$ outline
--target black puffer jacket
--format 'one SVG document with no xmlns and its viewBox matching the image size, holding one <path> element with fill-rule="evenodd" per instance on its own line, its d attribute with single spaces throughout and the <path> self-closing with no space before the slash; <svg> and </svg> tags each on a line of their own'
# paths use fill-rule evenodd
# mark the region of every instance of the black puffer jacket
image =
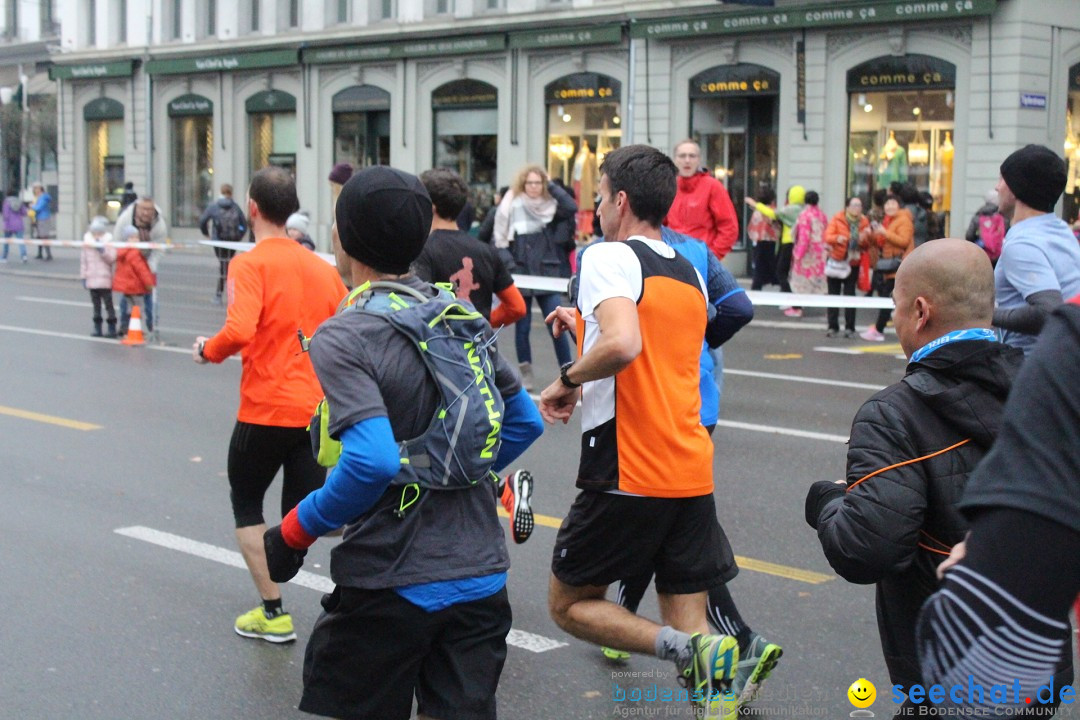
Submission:
<svg viewBox="0 0 1080 720">
<path fill-rule="evenodd" d="M 844 486 L 827 481 L 813 484 L 806 500 L 806 519 L 816 529 L 827 559 L 838 574 L 853 583 L 877 583 L 876 606 L 882 646 L 892 683 L 906 685 L 921 681 L 914 635 L 919 608 L 937 586 L 935 570 L 953 545 L 963 539 L 968 524 L 956 508 L 968 477 L 987 451 L 1001 428 L 1004 402 L 1024 355 L 998 342 L 971 340 L 944 344 L 921 361 L 910 363 L 903 380 L 875 394 L 860 408 L 853 422 L 847 459 L 847 493 Z"/>
<path fill-rule="evenodd" d="M 549 277 L 570 277 L 569 255 L 575 249 L 575 219 L 578 208 L 573 198 L 555 183 L 549 183 L 549 191 L 557 204 L 553 220 L 539 232 L 514 236 L 510 246 L 514 265 L 513 272 Z"/>
</svg>

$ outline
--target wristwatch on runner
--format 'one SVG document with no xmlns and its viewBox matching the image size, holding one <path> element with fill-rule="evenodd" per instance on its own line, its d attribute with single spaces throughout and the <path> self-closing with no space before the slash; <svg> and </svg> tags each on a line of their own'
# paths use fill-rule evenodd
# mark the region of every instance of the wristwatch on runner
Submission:
<svg viewBox="0 0 1080 720">
<path fill-rule="evenodd" d="M 560 367 L 560 380 L 566 388 L 575 389 L 580 387 L 582 383 L 576 383 L 570 380 L 568 376 L 568 370 L 575 364 L 571 361 L 566 363 Z"/>
</svg>

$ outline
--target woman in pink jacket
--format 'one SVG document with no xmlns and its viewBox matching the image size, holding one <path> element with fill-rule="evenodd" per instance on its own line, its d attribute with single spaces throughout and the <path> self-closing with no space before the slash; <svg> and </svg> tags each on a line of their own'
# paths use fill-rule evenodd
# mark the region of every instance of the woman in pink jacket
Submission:
<svg viewBox="0 0 1080 720">
<path fill-rule="evenodd" d="M 102 304 L 104 304 L 107 316 L 107 332 L 104 337 L 116 338 L 116 316 L 112 297 L 113 275 L 113 267 L 116 260 L 116 249 L 108 244 L 112 242 L 112 235 L 107 232 L 107 220 L 99 216 L 94 218 L 83 238 L 84 246 L 81 251 L 80 276 L 86 289 L 90 292 L 93 308 L 94 337 L 102 337 Z"/>
</svg>

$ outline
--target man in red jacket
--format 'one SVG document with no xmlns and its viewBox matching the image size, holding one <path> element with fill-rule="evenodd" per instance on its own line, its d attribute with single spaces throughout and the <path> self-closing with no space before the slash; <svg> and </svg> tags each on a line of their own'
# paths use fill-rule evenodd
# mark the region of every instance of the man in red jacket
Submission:
<svg viewBox="0 0 1080 720">
<path fill-rule="evenodd" d="M 675 146 L 674 160 L 679 172 L 676 196 L 664 223 L 678 232 L 704 241 L 716 256 L 721 259 L 732 249 L 738 237 L 739 231 L 738 221 L 734 207 L 726 188 L 706 171 L 700 170 L 701 150 L 697 142 L 688 138 Z"/>
</svg>

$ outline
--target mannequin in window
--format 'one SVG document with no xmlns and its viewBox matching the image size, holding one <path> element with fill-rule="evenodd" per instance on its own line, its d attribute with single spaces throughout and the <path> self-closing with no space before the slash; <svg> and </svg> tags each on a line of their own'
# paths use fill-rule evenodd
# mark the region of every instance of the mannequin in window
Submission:
<svg viewBox="0 0 1080 720">
<path fill-rule="evenodd" d="M 572 176 L 574 196 L 578 206 L 577 227 L 577 235 L 592 235 L 592 223 L 595 210 L 596 177 L 597 171 L 596 155 L 592 151 L 587 140 L 583 138 L 579 151 L 575 157 Z"/>
<path fill-rule="evenodd" d="M 955 150 L 951 140 L 951 131 L 946 131 L 944 140 L 937 150 L 941 168 L 940 182 L 939 207 L 941 211 L 946 212 L 951 209 L 951 196 L 953 164 Z"/>
<path fill-rule="evenodd" d="M 907 153 L 904 147 L 900 146 L 895 137 L 895 131 L 890 130 L 888 138 L 881 150 L 878 157 L 879 159 L 876 180 L 876 187 L 887 187 L 893 182 L 906 182 L 908 178 L 908 166 Z"/>
</svg>

